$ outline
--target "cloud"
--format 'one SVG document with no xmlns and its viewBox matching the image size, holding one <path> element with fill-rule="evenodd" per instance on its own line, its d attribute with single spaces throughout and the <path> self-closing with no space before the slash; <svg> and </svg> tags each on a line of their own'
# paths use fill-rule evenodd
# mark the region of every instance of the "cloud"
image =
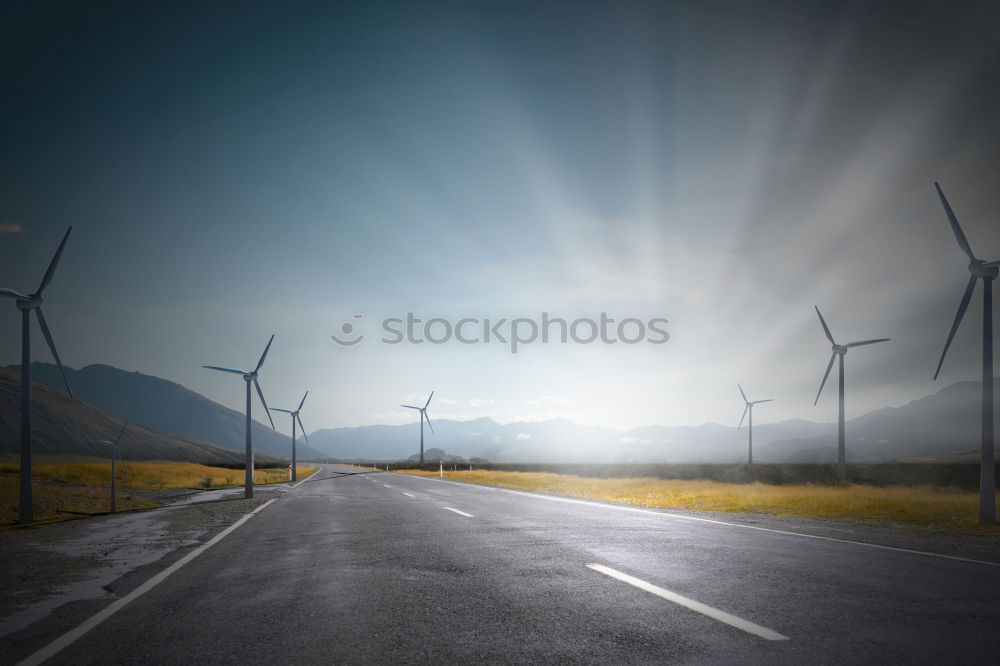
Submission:
<svg viewBox="0 0 1000 666">
<path fill-rule="evenodd" d="M 495 400 L 492 398 L 474 398 L 469 400 L 469 404 L 473 407 L 478 407 L 486 405 L 491 405 L 495 404 Z"/>
<path fill-rule="evenodd" d="M 437 412 L 430 410 L 431 412 L 430 417 L 436 420 L 435 422 L 443 420 L 460 421 L 471 421 L 483 418 L 482 413 L 462 411 L 452 412 L 445 411 Z"/>
<path fill-rule="evenodd" d="M 555 396 L 542 396 L 540 399 L 524 401 L 524 405 L 557 405 L 572 406 L 576 404 L 573 400 L 568 398 Z"/>
<path fill-rule="evenodd" d="M 531 436 L 530 434 L 522 433 L 517 433 L 516 438 L 518 440 L 525 440 L 530 438 Z"/>
<path fill-rule="evenodd" d="M 455 405 L 459 404 L 459 401 L 454 400 L 446 398 L 442 398 L 437 401 L 438 402 L 447 405 Z"/>
<path fill-rule="evenodd" d="M 419 417 L 419 415 L 411 410 L 393 410 L 395 411 L 377 412 L 369 413 L 368 416 L 378 422 L 382 422 L 389 421 L 394 422 L 403 420 L 404 421 L 409 421 Z"/>
<path fill-rule="evenodd" d="M 19 224 L 11 223 L 2 223 L 0 226 L 0 234 L 20 234 L 24 233 L 24 229 Z"/>
</svg>

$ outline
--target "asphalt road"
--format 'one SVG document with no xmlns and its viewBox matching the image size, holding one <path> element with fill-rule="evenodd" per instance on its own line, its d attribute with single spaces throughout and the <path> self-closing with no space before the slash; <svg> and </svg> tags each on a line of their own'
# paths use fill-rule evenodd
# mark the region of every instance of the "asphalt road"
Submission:
<svg viewBox="0 0 1000 666">
<path fill-rule="evenodd" d="M 857 664 L 862 663 L 995 664 L 1000 653 L 1000 566 L 683 518 L 665 513 L 554 499 L 424 478 L 327 467 L 265 508 L 161 582 L 57 652 L 46 664 L 266 663 L 510 663 Z"/>
</svg>

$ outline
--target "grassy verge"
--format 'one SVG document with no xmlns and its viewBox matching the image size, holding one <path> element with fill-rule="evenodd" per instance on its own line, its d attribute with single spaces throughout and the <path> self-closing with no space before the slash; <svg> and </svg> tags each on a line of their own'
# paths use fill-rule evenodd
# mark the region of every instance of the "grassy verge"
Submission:
<svg viewBox="0 0 1000 666">
<path fill-rule="evenodd" d="M 110 461 L 99 459 L 76 459 L 68 461 L 43 461 L 33 464 L 33 491 L 36 522 L 45 522 L 81 515 L 107 512 L 110 505 Z M 119 511 L 157 506 L 130 492 L 135 490 L 200 489 L 243 486 L 244 471 L 209 466 L 193 463 L 163 462 L 125 462 L 118 464 L 116 472 L 118 492 L 117 507 Z M 19 488 L 19 464 L 0 463 L 0 525 L 8 526 L 16 522 Z M 287 482 L 290 471 L 286 468 L 254 469 L 254 483 L 260 485 Z M 299 478 L 304 478 L 316 470 L 315 466 L 297 465 Z"/>
<path fill-rule="evenodd" d="M 918 528 L 969 531 L 1000 535 L 1000 526 L 982 526 L 978 524 L 978 493 L 930 486 L 880 487 L 852 484 L 833 486 L 801 485 L 730 484 L 713 481 L 669 480 L 650 478 L 591 478 L 549 473 L 491 471 L 445 471 L 444 477 L 451 480 L 580 498 L 619 502 L 633 505 L 687 510 L 779 515 L 887 525 L 904 525 Z M 438 476 L 438 472 L 400 469 L 400 473 L 424 476 Z"/>
</svg>

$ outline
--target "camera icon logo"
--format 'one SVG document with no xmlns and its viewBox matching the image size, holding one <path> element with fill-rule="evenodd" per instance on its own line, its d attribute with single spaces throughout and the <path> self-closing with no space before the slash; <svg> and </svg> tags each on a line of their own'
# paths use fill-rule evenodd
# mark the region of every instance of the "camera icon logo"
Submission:
<svg viewBox="0 0 1000 666">
<path fill-rule="evenodd" d="M 341 337 L 335 332 L 330 336 L 338 345 L 351 347 L 358 344 L 364 339 L 365 335 L 357 331 L 358 327 L 355 323 L 348 321 L 342 324 L 339 328 L 339 332 L 345 337 Z M 363 319 L 363 314 L 354 314 L 353 319 L 358 320 Z"/>
</svg>

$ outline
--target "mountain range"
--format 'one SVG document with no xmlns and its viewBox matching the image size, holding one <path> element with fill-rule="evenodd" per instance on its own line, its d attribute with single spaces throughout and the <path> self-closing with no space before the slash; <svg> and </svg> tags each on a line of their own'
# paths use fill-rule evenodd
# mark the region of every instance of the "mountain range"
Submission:
<svg viewBox="0 0 1000 666">
<path fill-rule="evenodd" d="M 223 406 L 179 384 L 154 376 L 125 371 L 108 365 L 94 364 L 77 370 L 64 366 L 68 380 L 77 398 L 131 423 L 139 424 L 156 431 L 207 442 L 242 452 L 245 447 L 245 414 Z M 288 460 L 291 455 L 291 438 L 253 420 L 251 425 L 254 453 Z M 31 365 L 33 379 L 61 390 L 63 383 L 56 365 L 34 361 Z M 311 448 L 300 438 L 296 445 L 298 456 L 303 459 L 322 457 L 323 453 Z M 7 370 L 20 373 L 20 365 L 7 366 Z"/>
<path fill-rule="evenodd" d="M 501 424 L 487 417 L 469 421 L 434 420 L 435 435 L 425 431 L 425 446 L 443 449 L 450 455 L 485 458 L 493 462 L 617 462 L 702 462 L 737 463 L 747 460 L 747 430 L 710 422 L 696 427 L 651 425 L 623 431 L 597 426 L 584 426 L 562 419 Z M 935 393 L 900 407 L 882 408 L 846 421 L 847 456 L 850 462 L 877 462 L 957 453 L 979 448 L 981 384 L 977 382 L 956 382 Z M 836 461 L 836 424 L 791 419 L 769 424 L 757 424 L 754 428 L 754 461 L 764 463 L 827 463 Z M 398 426 L 385 425 L 324 429 L 309 434 L 311 445 L 334 459 L 403 460 L 418 451 L 419 427 L 416 423 Z"/>
<path fill-rule="evenodd" d="M 36 381 L 33 385 L 32 406 L 32 452 L 36 455 L 64 455 L 110 457 L 109 447 L 91 442 L 96 439 L 114 440 L 122 427 L 123 419 L 111 415 L 84 401 L 70 397 L 67 393 Z M 124 433 L 120 443 L 121 456 L 127 460 L 163 460 L 237 465 L 244 463 L 244 452 L 184 436 L 161 433 L 133 422 Z M 0 451 L 5 457 L 18 455 L 20 446 L 20 374 L 0 368 Z M 270 458 L 257 456 L 258 462 L 275 461 Z"/>
<path fill-rule="evenodd" d="M 626 431 L 598 426 L 586 426 L 562 419 L 501 424 L 487 417 L 468 421 L 434 420 L 435 434 L 425 431 L 425 446 L 443 449 L 450 455 L 501 462 L 617 462 L 699 462 L 738 463 L 746 460 L 747 430 L 710 422 L 697 427 L 649 425 Z M 957 382 L 905 405 L 874 410 L 846 422 L 847 457 L 850 462 L 876 462 L 957 454 L 979 448 L 981 386 L 979 382 Z M 66 369 L 76 395 L 108 413 L 152 429 L 241 451 L 244 443 L 244 416 L 171 381 L 96 363 L 78 370 Z M 300 459 L 375 460 L 403 460 L 419 451 L 419 424 L 320 429 L 309 434 L 310 443 L 297 442 Z M 765 463 L 824 463 L 836 460 L 836 425 L 796 419 L 754 426 L 754 461 Z M 290 438 L 253 421 L 254 452 L 284 458 L 290 455 Z M 53 364 L 32 363 L 33 377 L 54 387 L 62 387 L 58 372 Z M 995 391 L 1000 392 L 1000 383 L 995 379 Z"/>
</svg>

